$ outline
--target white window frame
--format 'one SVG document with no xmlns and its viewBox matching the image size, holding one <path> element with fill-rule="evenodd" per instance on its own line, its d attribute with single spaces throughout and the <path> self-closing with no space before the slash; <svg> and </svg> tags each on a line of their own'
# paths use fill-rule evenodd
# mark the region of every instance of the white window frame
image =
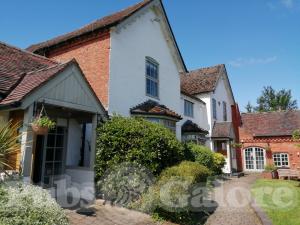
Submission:
<svg viewBox="0 0 300 225">
<path fill-rule="evenodd" d="M 185 99 L 184 100 L 184 114 L 185 116 L 193 118 L 194 116 L 194 103 Z"/>
<path fill-rule="evenodd" d="M 214 97 L 212 100 L 212 107 L 213 115 L 213 119 L 217 120 L 217 101 Z"/>
<path fill-rule="evenodd" d="M 290 163 L 289 162 L 289 154 L 284 152 L 280 152 L 276 153 L 273 153 L 272 156 L 274 165 L 278 168 L 289 167 Z M 287 162 L 287 165 L 283 165 L 283 163 L 286 164 Z M 278 159 L 280 161 L 278 161 L 274 159 Z"/>
<path fill-rule="evenodd" d="M 145 66 L 145 78 L 146 76 L 145 83 L 145 91 L 147 96 L 154 98 L 159 99 L 159 63 L 155 60 L 149 57 L 146 57 Z M 156 83 L 157 87 L 157 91 L 156 95 L 153 95 L 153 93 L 148 93 L 147 86 L 147 82 L 148 80 L 152 82 Z M 157 71 L 157 78 L 151 77 L 153 76 L 149 76 L 147 72 L 147 65 L 150 64 L 156 67 Z"/>
</svg>

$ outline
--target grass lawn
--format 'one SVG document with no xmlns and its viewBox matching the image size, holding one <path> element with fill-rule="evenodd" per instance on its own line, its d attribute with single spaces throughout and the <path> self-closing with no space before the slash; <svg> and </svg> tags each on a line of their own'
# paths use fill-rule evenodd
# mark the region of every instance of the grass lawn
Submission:
<svg viewBox="0 0 300 225">
<path fill-rule="evenodd" d="M 274 225 L 300 225 L 300 182 L 295 181 L 275 180 L 270 180 L 258 179 L 252 187 L 252 194 L 255 198 L 258 204 L 265 211 L 268 216 L 272 221 Z"/>
</svg>

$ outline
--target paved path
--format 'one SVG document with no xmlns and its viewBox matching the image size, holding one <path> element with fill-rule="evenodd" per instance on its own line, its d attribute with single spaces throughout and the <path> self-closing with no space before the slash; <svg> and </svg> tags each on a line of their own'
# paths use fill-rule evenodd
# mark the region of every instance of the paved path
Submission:
<svg viewBox="0 0 300 225">
<path fill-rule="evenodd" d="M 78 214 L 74 211 L 66 210 L 71 225 L 158 225 L 151 218 L 151 217 L 145 214 L 119 207 L 107 205 L 103 205 L 103 201 L 97 200 L 95 205 L 92 207 L 96 210 L 96 215 L 91 217 L 87 216 L 83 216 Z M 163 225 L 170 225 L 172 224 L 166 223 Z"/>
<path fill-rule="evenodd" d="M 253 174 L 240 178 L 233 178 L 233 179 L 220 184 L 221 185 L 215 188 L 215 200 L 219 205 L 219 206 L 213 215 L 207 220 L 206 225 L 262 225 L 261 221 L 251 206 L 252 200 L 250 192 L 251 184 L 253 184 L 258 176 Z"/>
</svg>

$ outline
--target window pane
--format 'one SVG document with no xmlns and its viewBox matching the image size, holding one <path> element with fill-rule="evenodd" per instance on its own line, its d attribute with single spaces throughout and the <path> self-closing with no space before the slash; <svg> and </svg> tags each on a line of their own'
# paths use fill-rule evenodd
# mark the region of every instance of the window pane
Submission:
<svg viewBox="0 0 300 225">
<path fill-rule="evenodd" d="M 215 99 L 212 100 L 213 106 L 213 118 L 216 119 L 217 119 L 217 103 Z"/>
<path fill-rule="evenodd" d="M 194 105 L 193 103 L 186 100 L 184 100 L 184 112 L 185 116 L 193 117 L 193 105 Z"/>
<path fill-rule="evenodd" d="M 158 65 L 150 60 L 146 60 L 146 94 L 156 97 L 158 97 L 158 84 L 159 72 Z"/>
</svg>

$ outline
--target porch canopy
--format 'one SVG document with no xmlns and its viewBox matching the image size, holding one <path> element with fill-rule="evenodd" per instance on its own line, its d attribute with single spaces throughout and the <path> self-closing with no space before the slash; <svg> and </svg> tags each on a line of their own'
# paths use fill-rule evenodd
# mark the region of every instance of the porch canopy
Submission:
<svg viewBox="0 0 300 225">
<path fill-rule="evenodd" d="M 13 120 L 12 122 L 21 121 L 23 126 L 21 130 L 22 134 L 21 147 L 19 155 L 19 162 L 24 178 L 30 182 L 37 181 L 51 185 L 53 184 L 55 178 L 65 175 L 69 175 L 69 182 L 79 183 L 93 183 L 94 180 L 93 171 L 95 156 L 96 128 L 98 122 L 107 118 L 107 113 L 86 79 L 75 59 L 65 63 L 59 63 L 0 42 L 0 119 Z M 52 119 L 56 121 L 56 128 L 50 131 L 49 134 L 42 137 L 33 133 L 31 128 L 31 124 L 34 119 L 39 113 L 42 107 L 46 109 L 47 115 Z"/>
</svg>

